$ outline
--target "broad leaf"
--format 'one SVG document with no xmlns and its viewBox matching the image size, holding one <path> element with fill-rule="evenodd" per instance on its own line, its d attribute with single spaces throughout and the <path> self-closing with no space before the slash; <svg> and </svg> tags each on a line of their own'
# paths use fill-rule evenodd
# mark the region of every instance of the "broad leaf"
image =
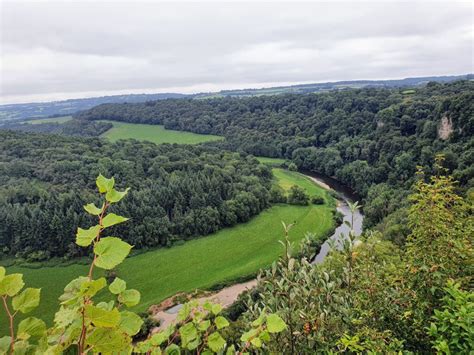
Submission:
<svg viewBox="0 0 474 355">
<path fill-rule="evenodd" d="M 111 293 L 115 294 L 119 294 L 126 290 L 126 282 L 123 280 L 117 277 L 116 277 L 113 282 L 109 285 L 109 289 Z"/>
<path fill-rule="evenodd" d="M 186 324 L 179 328 L 179 333 L 181 338 L 182 344 L 183 347 L 187 347 L 188 344 L 193 341 L 198 337 L 198 333 L 196 328 L 193 323 L 186 323 Z"/>
<path fill-rule="evenodd" d="M 79 318 L 80 314 L 78 308 L 76 309 L 67 308 L 63 306 L 61 306 L 61 308 L 56 313 L 54 319 L 56 326 L 60 328 L 64 328 L 71 324 L 74 320 Z"/>
<path fill-rule="evenodd" d="M 111 328 L 115 327 L 119 324 L 120 320 L 120 314 L 118 310 L 114 309 L 110 311 L 102 309 L 92 305 L 86 305 L 85 310 L 85 316 L 97 327 L 107 328 Z"/>
<path fill-rule="evenodd" d="M 106 195 L 106 200 L 112 203 L 118 202 L 128 193 L 129 189 L 128 187 L 125 191 L 121 192 L 118 191 L 114 189 L 109 190 Z"/>
<path fill-rule="evenodd" d="M 223 316 L 217 316 L 214 321 L 218 329 L 221 329 L 226 327 L 229 326 L 229 323 L 226 318 L 222 317 Z"/>
<path fill-rule="evenodd" d="M 12 297 L 14 296 L 23 288 L 24 284 L 23 279 L 23 275 L 21 274 L 12 274 L 5 276 L 0 282 L 0 296 L 2 296 L 6 295 Z"/>
<path fill-rule="evenodd" d="M 170 344 L 165 350 L 165 354 L 168 355 L 177 355 L 181 354 L 180 348 L 179 346 L 175 344 Z"/>
<path fill-rule="evenodd" d="M 104 228 L 108 227 L 124 222 L 128 220 L 129 219 L 115 214 L 114 213 L 110 213 L 104 217 L 102 221 L 102 225 Z"/>
<path fill-rule="evenodd" d="M 76 235 L 76 243 L 80 246 L 86 247 L 90 245 L 94 239 L 98 236 L 101 227 L 98 224 L 87 229 L 78 228 Z"/>
<path fill-rule="evenodd" d="M 109 191 L 113 189 L 114 185 L 115 182 L 113 177 L 109 179 L 106 178 L 100 174 L 99 175 L 96 180 L 96 184 L 98 188 L 100 193 L 104 193 Z"/>
<path fill-rule="evenodd" d="M 219 314 L 222 310 L 222 306 L 221 305 L 216 303 L 217 304 L 213 304 L 211 310 L 214 315 L 215 315 Z"/>
<path fill-rule="evenodd" d="M 100 215 L 102 211 L 103 210 L 99 208 L 94 205 L 96 204 L 90 203 L 86 205 L 85 204 L 84 208 L 89 214 L 98 216 L 99 215 Z"/>
<path fill-rule="evenodd" d="M 23 313 L 29 313 L 39 305 L 40 299 L 40 288 L 26 288 L 25 290 L 16 296 L 12 300 L 12 305 L 14 310 L 18 310 Z"/>
<path fill-rule="evenodd" d="M 132 336 L 138 333 L 143 323 L 143 320 L 136 314 L 132 312 L 127 311 L 123 311 L 119 314 L 121 314 L 121 318 L 119 326 L 122 331 L 131 336 Z"/>
<path fill-rule="evenodd" d="M 266 321 L 267 325 L 267 329 L 269 333 L 278 333 L 286 329 L 286 325 L 284 321 L 276 314 L 270 314 L 269 316 L 268 314 Z"/>
<path fill-rule="evenodd" d="M 96 266 L 107 270 L 112 269 L 119 264 L 126 258 L 130 251 L 132 247 L 127 243 L 118 238 L 114 237 L 107 237 L 100 240 L 94 247 L 94 253 L 98 256 L 95 262 Z"/>
<path fill-rule="evenodd" d="M 10 336 L 2 336 L 4 337 L 0 338 L 0 354 L 7 354 L 9 351 L 10 350 L 11 338 Z"/>
<path fill-rule="evenodd" d="M 6 269 L 2 266 L 0 266 L 0 281 L 4 279 L 2 278 L 4 278 L 6 273 Z"/>
<path fill-rule="evenodd" d="M 106 354 L 119 353 L 127 347 L 127 338 L 123 336 L 123 334 L 117 330 L 113 329 L 100 328 L 96 328 L 87 338 L 87 344 L 93 347 L 93 353 L 101 353 Z"/>
<path fill-rule="evenodd" d="M 139 291 L 132 289 L 128 290 L 126 290 L 119 294 L 118 299 L 119 302 L 127 306 L 127 307 L 131 307 L 137 305 L 140 301 L 140 295 Z"/>
<path fill-rule="evenodd" d="M 217 332 L 213 332 L 215 333 L 210 334 L 207 340 L 208 345 L 211 350 L 215 352 L 218 352 L 223 349 L 226 343 L 225 339 Z"/>
<path fill-rule="evenodd" d="M 106 287 L 107 283 L 104 277 L 103 277 L 96 280 L 88 280 L 84 282 L 81 284 L 80 289 L 81 295 L 86 296 L 92 297 L 96 295 L 98 291 L 99 291 L 105 287 Z"/>
<path fill-rule="evenodd" d="M 18 326 L 18 330 L 17 337 L 24 340 L 28 339 L 31 337 L 40 337 L 44 335 L 46 331 L 46 326 L 45 322 L 37 318 L 33 317 L 29 317 L 21 321 Z"/>
</svg>

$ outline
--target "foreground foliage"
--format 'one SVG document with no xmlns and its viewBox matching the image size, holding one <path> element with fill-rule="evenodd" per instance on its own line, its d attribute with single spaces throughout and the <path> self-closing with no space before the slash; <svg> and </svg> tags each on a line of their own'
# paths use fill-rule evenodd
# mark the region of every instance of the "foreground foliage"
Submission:
<svg viewBox="0 0 474 355">
<path fill-rule="evenodd" d="M 474 350 L 474 334 L 472 330 L 474 315 L 472 286 L 474 253 L 472 236 L 474 235 L 472 210 L 454 191 L 453 179 L 445 175 L 438 165 L 439 174 L 426 181 L 421 174 L 415 186 L 409 215 L 411 232 L 406 246 L 402 249 L 387 241 L 377 232 L 369 232 L 357 239 L 352 233 L 339 247 L 340 251 L 333 251 L 321 265 L 311 265 L 308 260 L 292 257 L 290 253 L 276 263 L 271 270 L 264 271 L 257 289 L 247 301 L 247 310 L 236 323 L 244 324 L 263 309 L 280 313 L 288 328 L 269 346 L 276 351 L 281 348 L 285 353 L 344 352 L 363 353 L 367 352 L 390 353 L 401 351 L 411 351 L 417 353 L 428 353 L 432 352 L 468 354 Z"/>
<path fill-rule="evenodd" d="M 126 309 L 140 303 L 140 293 L 136 290 L 127 288 L 126 281 L 116 277 L 108 284 L 104 277 L 94 279 L 94 267 L 111 270 L 124 261 L 133 246 L 116 237 L 102 236 L 105 229 L 127 221 L 129 219 L 107 211 L 112 205 L 123 199 L 130 189 L 120 191 L 115 189 L 115 181 L 99 175 L 96 182 L 99 192 L 103 197 L 101 208 L 92 203 L 83 206 L 86 211 L 97 218 L 98 223 L 86 229 L 78 228 L 76 235 L 76 244 L 82 247 L 91 247 L 93 251 L 93 258 L 87 275 L 73 280 L 65 287 L 63 295 L 59 299 L 61 308 L 56 312 L 53 327 L 47 329 L 43 320 L 31 316 L 21 321 L 15 332 L 14 319 L 18 312 L 29 313 L 38 306 L 40 299 L 40 289 L 27 288 L 20 293 L 24 285 L 21 274 L 5 275 L 5 269 L 0 267 L 0 293 L 9 322 L 10 335 L 0 338 L 0 352 L 14 354 L 37 353 L 60 354 L 77 349 L 78 354 L 99 353 L 179 353 L 181 349 L 196 350 L 200 353 L 221 352 L 225 350 L 230 354 L 236 353 L 236 345 L 229 345 L 218 331 L 228 326 L 229 322 L 219 314 L 222 309 L 221 305 L 205 303 L 202 307 L 196 303 L 186 304 L 180 312 L 178 323 L 140 343 L 132 344 L 133 336 L 139 332 L 143 323 L 141 317 Z M 251 348 L 262 348 L 266 342 L 271 341 L 271 334 L 278 333 L 285 329 L 286 325 L 277 314 L 262 313 L 252 324 L 252 328 L 241 336 L 241 353 Z M 105 293 L 109 294 L 104 302 Z"/>
</svg>

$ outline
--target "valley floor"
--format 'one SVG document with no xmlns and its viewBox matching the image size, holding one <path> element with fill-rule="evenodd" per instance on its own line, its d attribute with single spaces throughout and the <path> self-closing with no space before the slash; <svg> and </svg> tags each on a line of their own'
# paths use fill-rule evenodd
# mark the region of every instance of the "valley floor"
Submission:
<svg viewBox="0 0 474 355">
<path fill-rule="evenodd" d="M 297 223 L 290 233 L 290 239 L 296 243 L 303 239 L 306 232 L 313 232 L 317 236 L 323 236 L 333 229 L 332 211 L 334 207 L 334 201 L 323 189 L 301 174 L 280 169 L 273 169 L 278 184 L 287 190 L 292 184 L 297 184 L 306 189 L 309 195 L 324 195 L 328 202 L 324 205 L 295 206 L 284 204 L 278 204 L 264 211 L 249 222 L 225 229 L 206 237 L 191 240 L 182 245 L 166 249 L 157 249 L 128 258 L 118 269 L 118 276 L 127 281 L 128 288 L 134 288 L 140 291 L 142 296 L 140 305 L 134 310 L 141 311 L 177 293 L 209 288 L 218 284 L 225 284 L 254 275 L 260 269 L 268 266 L 282 253 L 281 246 L 278 242 L 283 236 L 281 222 Z M 42 287 L 41 304 L 35 312 L 47 321 L 51 321 L 58 306 L 57 299 L 66 284 L 74 278 L 87 273 L 88 266 L 75 264 L 68 266 L 46 267 L 36 269 L 14 266 L 8 268 L 9 273 L 19 272 L 24 274 L 24 280 L 29 287 Z"/>
</svg>

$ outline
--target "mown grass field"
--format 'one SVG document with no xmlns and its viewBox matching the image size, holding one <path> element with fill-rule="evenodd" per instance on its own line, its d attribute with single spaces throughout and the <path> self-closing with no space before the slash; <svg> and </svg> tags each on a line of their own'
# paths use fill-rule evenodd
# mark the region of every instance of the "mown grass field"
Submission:
<svg viewBox="0 0 474 355">
<path fill-rule="evenodd" d="M 285 159 L 278 158 L 260 157 L 256 157 L 259 161 L 260 163 L 267 164 L 273 166 L 277 166 L 283 164 L 285 161 Z"/>
<path fill-rule="evenodd" d="M 128 139 L 133 138 L 133 139 L 150 141 L 157 144 L 165 143 L 196 144 L 211 141 L 222 140 L 223 137 L 212 135 L 207 135 L 197 134 L 189 132 L 169 130 L 166 129 L 161 125 L 135 124 L 131 123 L 126 123 L 114 121 L 107 121 L 112 123 L 114 127 L 109 130 L 102 135 L 112 141 L 116 141 L 120 139 Z"/>
<path fill-rule="evenodd" d="M 37 119 L 28 121 L 28 123 L 33 124 L 52 123 L 63 123 L 72 119 L 72 116 L 64 116 L 60 117 L 49 118 Z"/>
<path fill-rule="evenodd" d="M 136 312 L 143 310 L 178 292 L 209 288 L 213 285 L 256 273 L 260 269 L 270 265 L 282 252 L 281 246 L 278 242 L 282 237 L 281 221 L 288 223 L 296 222 L 290 233 L 290 239 L 295 242 L 300 241 L 308 231 L 320 236 L 324 235 L 333 228 L 332 209 L 331 204 L 319 206 L 295 206 L 280 204 L 270 208 L 246 223 L 222 230 L 212 235 L 189 241 L 182 245 L 166 249 L 158 249 L 128 258 L 118 269 L 118 275 L 127 281 L 128 287 L 139 289 L 142 295 L 141 304 L 135 308 Z M 40 307 L 33 313 L 51 322 L 58 305 L 57 299 L 66 284 L 75 277 L 87 274 L 88 266 L 75 264 L 68 266 L 45 267 L 37 269 L 14 266 L 8 268 L 8 273 L 23 273 L 27 287 L 42 287 L 42 299 Z M 302 186 L 311 195 L 320 194 L 326 196 L 326 192 L 299 173 L 273 169 L 277 183 L 287 190 L 293 183 Z M 4 332 L 6 323 L 3 314 L 0 330 Z"/>
</svg>

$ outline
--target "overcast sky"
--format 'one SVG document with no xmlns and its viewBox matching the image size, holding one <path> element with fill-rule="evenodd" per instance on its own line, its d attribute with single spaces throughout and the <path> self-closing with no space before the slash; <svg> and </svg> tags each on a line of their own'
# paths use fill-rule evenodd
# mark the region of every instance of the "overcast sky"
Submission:
<svg viewBox="0 0 474 355">
<path fill-rule="evenodd" d="M 473 2 L 406 2 L 402 3 L 360 2 L 304 2 L 194 3 L 108 2 L 93 1 L 71 2 L 34 1 L 30 2 L 1 0 L 1 103 L 55 100 L 59 99 L 121 93 L 162 92 L 196 92 L 235 88 L 272 86 L 296 83 L 359 79 L 401 78 L 415 76 L 473 73 Z"/>
</svg>

